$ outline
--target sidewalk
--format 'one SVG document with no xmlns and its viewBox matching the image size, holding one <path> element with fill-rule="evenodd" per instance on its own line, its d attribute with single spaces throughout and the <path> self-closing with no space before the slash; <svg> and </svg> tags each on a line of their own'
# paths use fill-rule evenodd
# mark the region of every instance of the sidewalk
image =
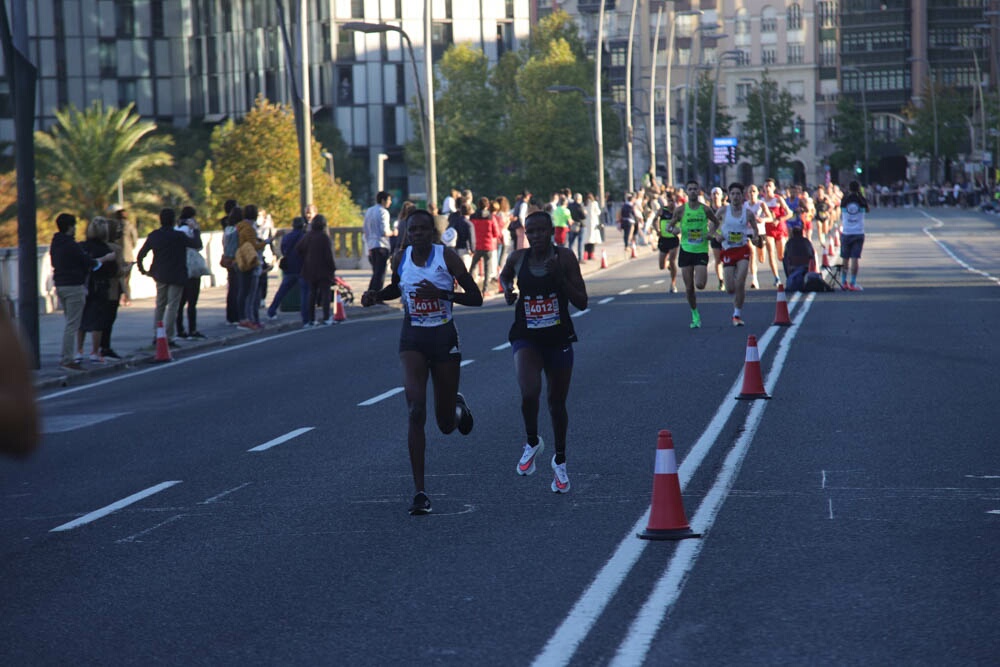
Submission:
<svg viewBox="0 0 1000 667">
<path fill-rule="evenodd" d="M 155 298 L 135 299 L 130 306 L 119 308 L 111 339 L 112 348 L 123 358 L 102 364 L 89 361 L 91 346 L 89 334 L 84 342 L 84 371 L 70 371 L 60 367 L 60 353 L 65 322 L 62 311 L 39 315 L 40 369 L 34 371 L 35 388 L 39 390 L 82 383 L 103 375 L 113 374 L 124 369 L 152 365 L 155 354 L 155 340 L 154 322 Z M 172 349 L 171 354 L 176 360 L 197 351 L 239 343 L 254 337 L 302 328 L 298 312 L 279 312 L 277 322 L 267 322 L 265 308 L 261 308 L 261 319 L 266 328 L 260 332 L 239 329 L 226 323 L 225 312 L 226 285 L 216 287 L 203 287 L 198 302 L 198 328 L 207 338 L 199 340 L 177 338 L 179 349 Z M 370 268 L 337 271 L 337 275 L 351 285 L 355 296 L 354 304 L 345 306 L 347 319 L 384 314 L 400 308 L 399 302 L 367 308 L 360 307 L 360 296 L 367 286 L 371 275 Z M 597 247 L 598 259 L 581 264 L 583 274 L 587 275 L 600 270 L 600 250 L 606 250 L 610 266 L 624 261 L 621 234 L 618 229 L 607 229 L 607 243 Z M 269 277 L 267 300 L 269 304 L 280 282 L 280 272 L 272 272 Z M 639 258 L 649 253 L 649 248 L 640 248 Z"/>
</svg>

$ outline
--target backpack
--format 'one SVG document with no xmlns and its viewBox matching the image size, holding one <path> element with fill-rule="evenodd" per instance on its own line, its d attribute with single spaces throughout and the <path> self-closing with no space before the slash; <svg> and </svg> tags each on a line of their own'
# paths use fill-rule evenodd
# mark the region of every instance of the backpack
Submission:
<svg viewBox="0 0 1000 667">
<path fill-rule="evenodd" d="M 831 292 L 835 289 L 825 281 L 820 273 L 812 272 L 806 274 L 801 291 L 806 292 Z"/>
</svg>

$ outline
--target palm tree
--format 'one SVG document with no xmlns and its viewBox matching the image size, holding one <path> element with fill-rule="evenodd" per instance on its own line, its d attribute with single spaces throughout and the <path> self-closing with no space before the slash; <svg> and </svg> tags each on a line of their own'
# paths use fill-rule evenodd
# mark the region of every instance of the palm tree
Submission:
<svg viewBox="0 0 1000 667">
<path fill-rule="evenodd" d="M 132 103 L 123 109 L 104 107 L 102 102 L 96 101 L 82 112 L 74 106 L 56 112 L 57 123 L 47 132 L 35 132 L 35 138 L 39 204 L 46 209 L 72 211 L 88 218 L 105 212 L 120 184 L 129 194 L 131 207 L 156 207 L 166 194 L 175 194 L 179 186 L 159 179 L 147 184 L 144 172 L 153 168 L 173 165 L 173 158 L 165 149 L 172 145 L 172 137 L 151 134 L 157 129 L 155 123 L 141 120 Z"/>
</svg>

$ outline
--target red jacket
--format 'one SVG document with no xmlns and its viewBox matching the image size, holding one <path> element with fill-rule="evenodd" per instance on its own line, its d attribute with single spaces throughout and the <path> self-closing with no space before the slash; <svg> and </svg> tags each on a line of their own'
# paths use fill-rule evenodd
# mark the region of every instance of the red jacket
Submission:
<svg viewBox="0 0 1000 667">
<path fill-rule="evenodd" d="M 491 251 L 496 249 L 496 243 L 498 239 L 502 238 L 500 230 L 498 225 L 491 213 L 485 213 L 488 217 L 485 218 L 479 217 L 482 213 L 478 211 L 469 218 L 475 229 L 475 251 Z"/>
</svg>

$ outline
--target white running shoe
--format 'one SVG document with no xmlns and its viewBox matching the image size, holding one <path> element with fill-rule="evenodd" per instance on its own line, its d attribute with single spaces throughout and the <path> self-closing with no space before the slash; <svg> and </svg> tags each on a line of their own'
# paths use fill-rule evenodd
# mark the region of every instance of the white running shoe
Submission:
<svg viewBox="0 0 1000 667">
<path fill-rule="evenodd" d="M 536 456 L 540 454 L 544 449 L 544 440 L 540 437 L 537 445 L 533 447 L 529 444 L 525 443 L 523 453 L 517 466 L 517 473 L 520 475 L 530 475 L 534 473 L 536 469 L 535 460 Z"/>
<path fill-rule="evenodd" d="M 567 493 L 570 489 L 570 481 L 569 481 L 565 463 L 559 464 L 555 462 L 554 454 L 550 463 L 554 473 L 554 477 L 551 486 L 552 491 L 556 493 Z"/>
</svg>

